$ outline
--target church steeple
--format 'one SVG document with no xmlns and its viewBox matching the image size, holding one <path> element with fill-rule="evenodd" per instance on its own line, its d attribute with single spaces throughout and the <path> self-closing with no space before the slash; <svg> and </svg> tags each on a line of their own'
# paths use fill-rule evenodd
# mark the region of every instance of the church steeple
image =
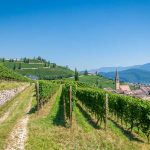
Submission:
<svg viewBox="0 0 150 150">
<path fill-rule="evenodd" d="M 119 75 L 117 68 L 116 71 L 115 80 L 116 90 L 119 90 L 120 86 Z"/>
</svg>

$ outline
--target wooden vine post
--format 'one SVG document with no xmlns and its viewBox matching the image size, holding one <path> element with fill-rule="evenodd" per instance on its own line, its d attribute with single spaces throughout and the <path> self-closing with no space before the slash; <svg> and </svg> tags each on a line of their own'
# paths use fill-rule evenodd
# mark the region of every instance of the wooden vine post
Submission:
<svg viewBox="0 0 150 150">
<path fill-rule="evenodd" d="M 39 84 L 37 80 L 36 85 L 36 93 L 37 105 L 37 111 L 39 111 L 40 107 L 39 92 Z"/>
<path fill-rule="evenodd" d="M 65 96 L 63 96 L 64 108 L 64 116 L 66 122 L 66 107 Z"/>
<path fill-rule="evenodd" d="M 108 110 L 109 112 L 108 107 L 108 94 L 106 94 L 105 105 L 105 130 L 107 130 L 108 120 Z"/>
<path fill-rule="evenodd" d="M 70 128 L 72 125 L 72 87 L 71 85 L 69 90 L 70 102 Z"/>
</svg>

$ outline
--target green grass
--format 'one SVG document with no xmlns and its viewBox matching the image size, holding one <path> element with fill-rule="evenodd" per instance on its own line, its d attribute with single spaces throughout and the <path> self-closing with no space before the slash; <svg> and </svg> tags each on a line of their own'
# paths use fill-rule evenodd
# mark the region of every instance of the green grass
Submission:
<svg viewBox="0 0 150 150">
<path fill-rule="evenodd" d="M 18 98 L 21 94 L 22 96 L 22 93 L 17 94 L 14 98 L 13 98 L 5 103 L 4 105 L 0 106 L 0 117 L 5 113 L 9 110 L 8 109 L 12 107 L 12 106 L 15 102 L 19 102 Z M 20 86 L 20 83 L 17 84 L 17 82 L 15 82 L 17 86 L 19 84 Z M 10 84 L 10 86 L 9 89 L 11 86 Z M 4 82 L 4 81 L 3 80 L 3 82 Z M 7 81 L 6 80 L 6 82 L 7 82 Z M 23 84 L 23 83 L 22 82 L 22 84 Z M 25 83 L 24 84 L 25 86 Z M 8 85 L 9 85 L 9 84 L 8 83 Z M 26 90 L 26 89 L 25 88 L 25 90 Z"/>
<path fill-rule="evenodd" d="M 59 116 L 59 119 L 55 117 L 57 117 L 57 113 L 59 110 L 60 97 L 61 89 L 60 89 L 56 95 L 51 99 L 50 103 L 46 104 L 44 108 L 40 110 L 39 114 L 36 113 L 32 114 L 31 114 L 28 127 L 29 127 L 29 134 L 28 139 L 26 143 L 26 149 L 29 150 L 42 150 L 55 149 L 59 149 L 59 145 L 58 145 L 57 141 L 61 135 L 60 131 L 59 134 L 55 131 L 54 127 L 55 128 L 54 124 L 58 123 L 61 127 L 62 124 L 64 124 L 63 119 L 62 120 Z M 33 107 L 35 107 L 35 103 L 33 103 Z M 56 126 L 57 129 L 57 124 Z M 59 126 L 58 129 L 59 131 Z M 62 138 L 64 138 L 63 136 Z"/>
<path fill-rule="evenodd" d="M 109 120 L 108 121 L 108 128 L 106 132 L 104 129 L 104 124 L 103 122 L 101 126 L 96 126 L 96 120 L 95 120 L 93 115 L 90 114 L 84 109 L 79 105 L 77 105 L 77 107 L 75 109 L 75 116 L 77 121 L 78 127 L 79 125 L 78 129 L 80 129 L 80 133 L 81 135 L 81 132 L 84 137 L 84 141 L 86 146 L 84 146 L 85 149 L 89 148 L 94 149 L 108 149 L 113 150 L 111 149 L 120 150 L 128 150 L 130 149 L 135 150 L 139 150 L 143 149 L 144 150 L 148 150 L 150 149 L 150 145 L 146 143 L 146 140 L 144 140 L 144 141 L 135 136 L 120 126 Z"/>
<path fill-rule="evenodd" d="M 87 84 L 91 86 L 97 86 L 101 88 L 109 88 L 109 87 L 113 89 L 115 89 L 115 86 L 114 81 L 101 76 L 92 75 L 88 75 L 86 76 L 84 75 L 79 77 L 79 82 L 82 82 Z M 68 78 L 70 79 L 65 79 L 68 80 L 74 80 L 74 78 Z"/>
<path fill-rule="evenodd" d="M 89 126 L 91 125 L 87 123 L 87 118 L 82 115 L 79 109 L 79 107 L 75 106 L 74 111 L 75 109 L 75 116 L 78 123 L 82 128 L 84 131 L 84 132 L 88 132 L 92 131 L 92 126 Z"/>
<path fill-rule="evenodd" d="M 71 129 L 65 127 L 65 125 L 63 103 L 60 99 L 61 88 L 56 95 L 45 105 L 43 109 L 40 110 L 38 114 L 35 112 L 31 114 L 28 127 L 29 131 L 28 139 L 26 143 L 26 149 L 29 150 L 54 150 L 66 150 L 75 149 L 88 150 L 86 149 L 93 150 L 101 149 L 116 150 L 141 150 L 141 149 L 145 150 L 149 150 L 149 146 L 146 142 L 144 143 L 140 142 L 137 138 L 134 139 L 131 134 L 127 134 L 125 130 L 118 126 L 110 120 L 108 122 L 108 129 L 106 133 L 104 129 L 104 124 L 96 126 L 96 122 L 95 117 L 91 114 L 83 107 L 79 104 L 75 105 L 73 115 L 73 124 Z M 34 98 L 33 104 L 32 104 L 35 109 L 36 102 Z"/>
<path fill-rule="evenodd" d="M 19 82 L 21 83 L 13 81 L 0 81 L 0 91 L 3 90 L 7 90 L 16 88 L 20 86 L 22 86 L 26 83 L 21 82 L 23 83 Z"/>
<path fill-rule="evenodd" d="M 17 122 L 24 114 L 24 112 L 26 108 L 27 107 L 31 97 L 33 93 L 33 87 L 30 87 L 28 88 L 13 100 L 8 102 L 4 106 L 0 108 L 0 113 L 5 112 L 10 109 L 15 102 L 18 102 L 17 106 L 12 110 L 11 115 L 9 115 L 7 119 L 3 122 L 0 125 L 0 149 L 4 149 L 5 145 L 6 147 L 7 141 L 7 140 L 11 131 Z"/>
</svg>

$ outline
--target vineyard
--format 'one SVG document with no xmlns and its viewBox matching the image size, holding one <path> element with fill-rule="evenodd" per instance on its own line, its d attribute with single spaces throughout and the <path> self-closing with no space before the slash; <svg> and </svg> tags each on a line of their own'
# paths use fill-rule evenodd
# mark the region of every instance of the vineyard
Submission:
<svg viewBox="0 0 150 150">
<path fill-rule="evenodd" d="M 53 83 L 46 81 L 40 81 L 36 83 L 36 87 L 37 99 L 37 106 L 38 110 L 48 102 L 52 96 L 53 95 L 55 94 L 58 88 L 58 84 Z"/>
<path fill-rule="evenodd" d="M 96 124 L 102 124 L 102 121 L 105 125 L 107 119 L 111 118 L 111 120 L 118 122 L 116 123 L 121 123 L 121 125 L 132 132 L 138 132 L 138 134 L 143 133 L 147 138 L 149 142 L 150 132 L 150 104 L 148 101 L 144 101 L 140 99 L 134 98 L 128 96 L 124 96 L 116 94 L 106 92 L 103 90 L 96 88 L 91 88 L 82 83 L 68 82 L 63 82 L 62 89 L 61 99 L 64 103 L 64 107 L 66 120 L 68 120 L 72 118 L 72 112 L 76 103 L 80 103 L 85 107 L 87 111 L 93 115 L 97 119 Z M 39 82 L 39 87 L 40 91 L 39 93 L 41 98 L 39 99 L 49 99 L 51 94 L 55 93 L 58 86 L 56 83 L 43 82 Z M 108 106 L 109 112 L 106 117 L 106 95 L 108 95 Z M 70 120 L 70 125 L 72 121 L 73 120 Z"/>
<path fill-rule="evenodd" d="M 141 99 L 121 95 L 104 91 L 100 88 L 93 86 L 91 86 L 85 82 L 76 82 L 69 80 L 53 80 L 49 81 L 45 80 L 36 80 L 30 84 L 21 81 L 31 81 L 2 66 L 0 66 L 4 69 L 1 73 L 1 79 L 7 81 L 2 81 L 1 85 L 1 89 L 10 90 L 14 87 L 18 87 L 25 84 L 28 84 L 28 87 L 17 95 L 11 100 L 8 101 L 0 107 L 0 149 L 7 149 L 16 148 L 20 149 L 20 146 L 25 147 L 21 149 L 31 150 L 60 149 L 81 149 L 85 150 L 89 149 L 94 150 L 105 149 L 128 150 L 126 149 L 141 150 L 149 150 L 150 144 L 149 145 L 150 133 L 150 103 Z M 8 85 L 8 80 L 11 82 Z"/>
<path fill-rule="evenodd" d="M 37 77 L 42 80 L 49 80 L 60 79 L 69 77 L 73 76 L 73 71 L 70 70 L 63 67 L 59 67 L 55 68 L 44 68 L 30 69 L 26 69 L 16 70 L 16 72 L 20 73 L 20 74 L 28 76 L 28 77 L 32 76 L 35 77 L 33 76 Z"/>
<path fill-rule="evenodd" d="M 22 76 L 22 75 L 19 74 L 14 72 L 15 71 L 10 70 L 1 64 L 0 65 L 0 80 L 10 80 L 14 81 L 12 80 L 17 81 L 31 81 L 31 80 L 27 78 Z"/>
<path fill-rule="evenodd" d="M 24 76 L 28 77 L 32 79 L 46 80 L 50 80 L 66 78 L 71 77 L 74 75 L 74 72 L 67 67 L 59 66 L 54 63 L 49 62 L 51 61 L 46 61 L 46 60 L 40 57 L 38 58 L 32 58 L 34 59 L 25 58 L 18 60 L 11 59 L 7 60 L 3 59 L 0 59 L 0 63 L 1 63 L 6 67 Z"/>
<path fill-rule="evenodd" d="M 150 131 L 150 104 L 149 102 L 134 98 L 126 96 L 123 96 L 115 94 L 107 93 L 108 95 L 109 103 L 108 101 L 110 115 L 112 119 L 117 120 L 118 123 L 120 119 L 120 121 L 123 126 L 123 122 L 126 126 L 126 128 L 129 128 L 132 132 L 133 128 L 139 129 L 138 130 L 138 132 L 142 131 L 147 137 L 149 141 Z M 104 121 L 105 115 L 105 106 L 106 92 L 101 90 L 86 89 L 82 88 L 78 88 L 77 93 L 77 97 L 89 110 L 91 112 L 95 115 L 98 121 Z"/>
</svg>

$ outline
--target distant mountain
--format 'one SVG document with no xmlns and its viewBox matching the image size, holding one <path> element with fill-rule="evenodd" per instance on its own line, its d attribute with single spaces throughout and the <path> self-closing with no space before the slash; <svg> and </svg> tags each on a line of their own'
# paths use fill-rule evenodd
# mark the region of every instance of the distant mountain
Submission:
<svg viewBox="0 0 150 150">
<path fill-rule="evenodd" d="M 146 63 L 148 64 L 141 65 L 137 65 L 125 67 L 120 67 L 122 66 L 116 67 L 104 67 L 97 69 L 89 70 L 90 73 L 101 72 L 107 73 L 110 72 L 115 72 L 117 67 L 118 71 L 122 71 L 132 69 L 139 69 L 147 71 L 150 71 L 150 63 Z"/>
<path fill-rule="evenodd" d="M 148 67 L 150 64 L 145 64 L 147 65 L 142 65 L 144 66 L 140 67 L 140 69 L 130 69 L 122 71 L 119 71 L 120 80 L 125 82 L 138 83 L 150 84 L 150 71 L 143 70 L 146 69 L 148 70 L 150 68 Z M 104 76 L 111 79 L 114 79 L 115 75 L 115 72 L 110 72 L 106 73 L 102 72 L 104 73 L 100 73 Z"/>
<path fill-rule="evenodd" d="M 139 66 L 139 69 L 146 70 L 146 71 L 150 71 L 150 63 L 149 63 Z"/>
</svg>

